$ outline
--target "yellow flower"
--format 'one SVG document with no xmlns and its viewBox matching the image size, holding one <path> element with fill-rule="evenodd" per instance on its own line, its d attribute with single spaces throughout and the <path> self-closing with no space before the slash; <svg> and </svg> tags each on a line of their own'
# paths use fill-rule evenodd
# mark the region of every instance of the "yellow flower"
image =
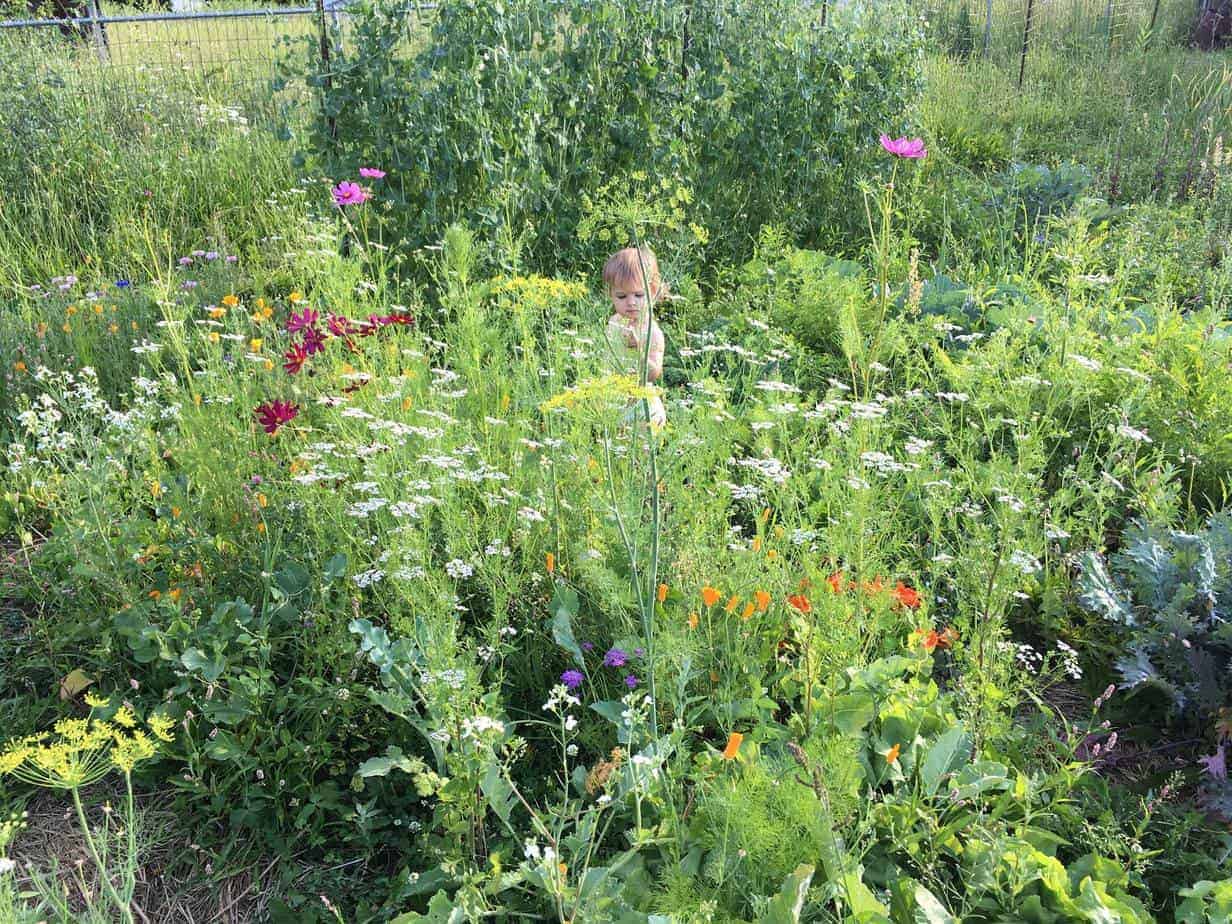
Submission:
<svg viewBox="0 0 1232 924">
<path fill-rule="evenodd" d="M 222 304 L 228 307 L 236 307 L 239 303 L 238 297 L 233 294 L 228 294 L 222 298 Z"/>
<path fill-rule="evenodd" d="M 136 724 L 136 718 L 127 705 L 120 708 L 113 717 L 112 721 L 125 728 L 133 728 Z"/>
<path fill-rule="evenodd" d="M 108 325 L 108 332 L 112 334 L 118 333 L 119 327 L 116 323 L 113 322 Z"/>
<path fill-rule="evenodd" d="M 208 335 L 208 339 L 210 343 L 216 344 L 220 342 L 220 334 L 216 331 L 211 331 Z"/>
<path fill-rule="evenodd" d="M 605 405 L 643 399 L 652 400 L 660 393 L 654 386 L 641 386 L 633 375 L 612 374 L 584 380 L 547 400 L 541 404 L 541 409 L 545 412 L 561 409 L 573 409 L 581 405 Z"/>
<path fill-rule="evenodd" d="M 76 305 L 69 305 L 66 310 L 66 314 L 69 316 L 75 315 L 78 309 Z"/>
<path fill-rule="evenodd" d="M 257 493 L 257 503 L 260 508 L 266 508 L 268 504 L 267 496 L 263 493 Z"/>
<path fill-rule="evenodd" d="M 27 368 L 26 363 L 23 361 L 19 360 L 14 363 L 14 367 L 13 367 L 16 372 L 25 372 Z"/>
<path fill-rule="evenodd" d="M 300 292 L 296 291 L 292 291 L 288 297 L 289 302 L 292 304 L 296 304 L 304 300 L 304 296 Z"/>
<path fill-rule="evenodd" d="M 212 319 L 217 319 L 225 317 L 225 309 L 217 307 L 214 307 L 209 310 L 209 317 Z"/>
<path fill-rule="evenodd" d="M 263 345 L 263 338 L 252 338 L 250 341 L 250 350 L 255 353 L 260 351 Z"/>
<path fill-rule="evenodd" d="M 690 629 L 696 629 L 699 623 L 699 618 L 698 613 L 694 612 L 689 614 L 687 620 L 687 624 Z"/>
<path fill-rule="evenodd" d="M 147 724 L 155 736 L 160 740 L 167 742 L 172 741 L 174 737 L 170 730 L 175 726 L 173 720 L 164 715 L 155 714 L 150 716 L 147 720 Z"/>
<path fill-rule="evenodd" d="M 157 480 L 151 482 L 151 494 L 156 499 L 162 496 L 163 490 L 161 483 Z"/>
<path fill-rule="evenodd" d="M 85 703 L 92 708 L 106 708 L 109 704 L 109 698 L 105 698 L 99 697 L 92 692 L 87 692 L 84 697 Z"/>
<path fill-rule="evenodd" d="M 64 333 L 71 333 L 72 329 L 71 325 L 66 321 L 61 328 Z"/>
</svg>

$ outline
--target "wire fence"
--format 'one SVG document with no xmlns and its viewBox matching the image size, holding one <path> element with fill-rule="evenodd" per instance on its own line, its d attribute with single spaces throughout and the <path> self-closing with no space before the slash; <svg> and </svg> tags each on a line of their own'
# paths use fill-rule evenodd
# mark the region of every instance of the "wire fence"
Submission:
<svg viewBox="0 0 1232 924">
<path fill-rule="evenodd" d="M 1029 69 L 1032 54 L 1047 52 L 1071 57 L 1092 54 L 1113 55 L 1169 46 L 1190 44 L 1203 2 L 1192 0 L 924 0 L 934 40 L 950 55 L 987 57 L 1021 70 Z"/>
<path fill-rule="evenodd" d="M 343 0 L 314 0 L 310 4 L 252 9 L 203 4 L 201 0 L 151 0 L 170 7 L 153 11 L 111 6 L 102 0 L 0 0 L 0 39 L 0 59 L 23 62 L 18 71 L 33 97 L 42 89 L 70 90 L 79 99 L 149 119 L 265 125 L 283 130 L 295 120 L 313 115 L 312 90 L 304 81 L 278 81 L 287 64 L 297 63 L 300 71 L 328 81 L 332 56 L 345 47 L 351 17 Z M 979 56 L 1015 69 L 1019 83 L 1030 74 L 1032 56 L 1092 54 L 1114 55 L 1153 45 L 1189 43 L 1201 11 L 1197 5 L 1215 0 L 922 0 L 934 48 L 959 57 Z M 433 3 L 408 7 L 405 14 L 419 22 L 432 13 Z M 839 0 L 838 6 L 877 0 Z"/>
<path fill-rule="evenodd" d="M 60 99 L 66 91 L 96 107 L 154 116 L 164 123 L 178 119 L 196 123 L 226 123 L 243 128 L 257 125 L 284 130 L 291 123 L 313 113 L 311 88 L 301 81 L 283 79 L 290 73 L 328 75 L 332 58 L 344 47 L 352 18 L 343 0 L 309 0 L 311 5 L 235 8 L 217 5 L 189 7 L 180 0 L 172 0 L 178 8 L 155 11 L 103 7 L 95 0 L 55 0 L 56 9 L 39 8 L 32 14 L 0 20 L 0 58 L 21 65 L 5 72 L 19 72 L 34 98 L 44 88 Z M 422 4 L 406 10 L 407 17 L 426 17 L 433 6 Z"/>
</svg>

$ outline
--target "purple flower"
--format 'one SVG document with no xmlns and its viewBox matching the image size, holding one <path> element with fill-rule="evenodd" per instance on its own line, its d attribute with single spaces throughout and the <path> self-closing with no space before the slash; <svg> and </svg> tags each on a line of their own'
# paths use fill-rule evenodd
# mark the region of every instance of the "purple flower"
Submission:
<svg viewBox="0 0 1232 924">
<path fill-rule="evenodd" d="M 218 259 L 220 255 L 217 251 L 209 251 L 204 253 L 204 258 L 208 261 L 213 261 Z"/>
<path fill-rule="evenodd" d="M 349 181 L 344 181 L 333 187 L 332 192 L 336 205 L 341 206 L 362 204 L 369 198 L 366 191 L 356 183 Z"/>
<path fill-rule="evenodd" d="M 192 256 L 197 257 L 204 257 L 207 253 L 203 250 L 193 250 L 191 252 Z"/>
<path fill-rule="evenodd" d="M 583 651 L 588 653 L 592 651 L 595 647 L 594 643 L 590 641 L 584 641 L 579 645 Z"/>
<path fill-rule="evenodd" d="M 604 666 L 618 668 L 624 666 L 628 660 L 628 656 L 626 652 L 619 648 L 615 647 L 606 652 L 603 661 Z"/>
<path fill-rule="evenodd" d="M 181 266 L 187 266 L 193 264 L 193 258 L 190 256 L 183 256 L 179 258 L 178 263 Z"/>
<path fill-rule="evenodd" d="M 226 263 L 233 264 L 238 262 L 238 256 L 234 255 L 228 255 L 224 258 Z"/>
<path fill-rule="evenodd" d="M 645 654 L 645 649 L 640 647 L 635 648 L 633 653 L 636 658 L 642 658 Z"/>
<path fill-rule="evenodd" d="M 625 677 L 623 681 L 627 688 L 631 689 L 635 689 L 639 682 L 638 678 L 632 674 L 630 674 Z"/>
<path fill-rule="evenodd" d="M 910 139 L 903 137 L 892 139 L 887 135 L 882 134 L 879 139 L 882 146 L 886 151 L 898 157 L 908 159 L 922 159 L 927 155 L 923 140 L 918 138 Z"/>
<path fill-rule="evenodd" d="M 584 680 L 584 675 L 578 670 L 571 669 L 563 672 L 560 678 L 561 682 L 570 690 L 574 690 L 581 686 Z"/>
<path fill-rule="evenodd" d="M 265 431 L 271 436 L 275 436 L 281 426 L 293 420 L 298 414 L 299 408 L 290 402 L 275 400 L 260 405 L 254 409 L 254 414 Z"/>
<path fill-rule="evenodd" d="M 386 176 L 386 172 L 377 168 L 369 167 L 360 167 L 358 172 L 361 177 L 371 179 L 381 179 Z"/>
<path fill-rule="evenodd" d="M 1212 755 L 1199 757 L 1198 761 L 1203 767 L 1206 774 L 1217 780 L 1227 780 L 1227 773 L 1226 754 L 1225 745 L 1221 743 Z"/>
</svg>

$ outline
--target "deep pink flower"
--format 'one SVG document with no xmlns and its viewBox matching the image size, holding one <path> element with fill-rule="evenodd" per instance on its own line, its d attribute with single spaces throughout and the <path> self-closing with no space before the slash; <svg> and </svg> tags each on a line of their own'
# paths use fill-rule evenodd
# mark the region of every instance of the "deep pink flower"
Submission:
<svg viewBox="0 0 1232 924">
<path fill-rule="evenodd" d="M 317 323 L 319 316 L 317 312 L 310 308 L 306 308 L 301 314 L 296 315 L 293 311 L 288 320 L 286 326 L 286 330 L 290 333 L 294 333 L 302 329 L 309 328 L 313 326 Z"/>
<path fill-rule="evenodd" d="M 903 137 L 892 139 L 887 135 L 881 134 L 880 139 L 881 146 L 888 152 L 898 157 L 909 159 L 922 159 L 927 155 L 923 140 L 919 138 L 910 139 Z"/>
<path fill-rule="evenodd" d="M 285 359 L 284 366 L 285 371 L 289 374 L 295 374 L 300 371 L 309 354 L 303 345 L 299 343 L 293 343 L 290 349 L 284 355 Z"/>
<path fill-rule="evenodd" d="M 368 194 L 359 184 L 349 181 L 344 181 L 333 187 L 332 192 L 336 205 L 341 206 L 363 204 L 368 198 Z"/>
<path fill-rule="evenodd" d="M 377 168 L 369 167 L 359 167 L 359 175 L 364 178 L 373 179 L 381 179 L 386 176 L 386 172 Z"/>
<path fill-rule="evenodd" d="M 297 416 L 299 411 L 298 407 L 290 402 L 277 400 L 259 405 L 254 411 L 254 414 L 265 431 L 271 436 L 275 435 L 282 425 L 291 421 Z"/>
<path fill-rule="evenodd" d="M 336 337 L 345 337 L 354 332 L 354 326 L 352 321 L 348 318 L 344 316 L 331 313 L 328 317 L 326 326 L 330 334 Z"/>
<path fill-rule="evenodd" d="M 322 333 L 316 327 L 308 327 L 303 330 L 302 339 L 302 346 L 307 355 L 311 356 L 324 350 L 325 346 L 325 339 Z"/>
</svg>

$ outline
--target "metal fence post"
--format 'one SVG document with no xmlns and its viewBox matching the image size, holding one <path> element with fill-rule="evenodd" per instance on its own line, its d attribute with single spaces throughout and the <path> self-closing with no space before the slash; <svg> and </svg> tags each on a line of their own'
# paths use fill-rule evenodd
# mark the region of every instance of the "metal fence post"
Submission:
<svg viewBox="0 0 1232 924">
<path fill-rule="evenodd" d="M 322 114 L 326 124 L 331 141 L 336 140 L 336 122 L 334 116 L 330 113 L 328 98 L 329 94 L 332 89 L 332 75 L 331 56 L 326 15 L 325 0 L 315 0 L 318 23 L 320 57 L 323 70 L 320 91 Z"/>
<path fill-rule="evenodd" d="M 1033 0 L 1026 0 L 1026 8 L 1023 37 L 1021 49 L 1020 66 L 1018 78 L 1018 87 L 1020 91 L 1023 84 L 1025 70 L 1025 66 L 1032 24 L 1032 16 L 1034 3 Z"/>
<path fill-rule="evenodd" d="M 96 0 L 88 0 L 88 11 L 90 19 L 91 32 L 97 55 L 100 62 L 105 63 L 108 59 L 108 54 L 106 38 L 103 26 L 100 21 L 101 17 Z"/>
<path fill-rule="evenodd" d="M 989 56 L 991 37 L 993 6 L 993 0 L 986 0 L 986 19 L 983 40 L 983 57 L 986 58 Z"/>
</svg>

